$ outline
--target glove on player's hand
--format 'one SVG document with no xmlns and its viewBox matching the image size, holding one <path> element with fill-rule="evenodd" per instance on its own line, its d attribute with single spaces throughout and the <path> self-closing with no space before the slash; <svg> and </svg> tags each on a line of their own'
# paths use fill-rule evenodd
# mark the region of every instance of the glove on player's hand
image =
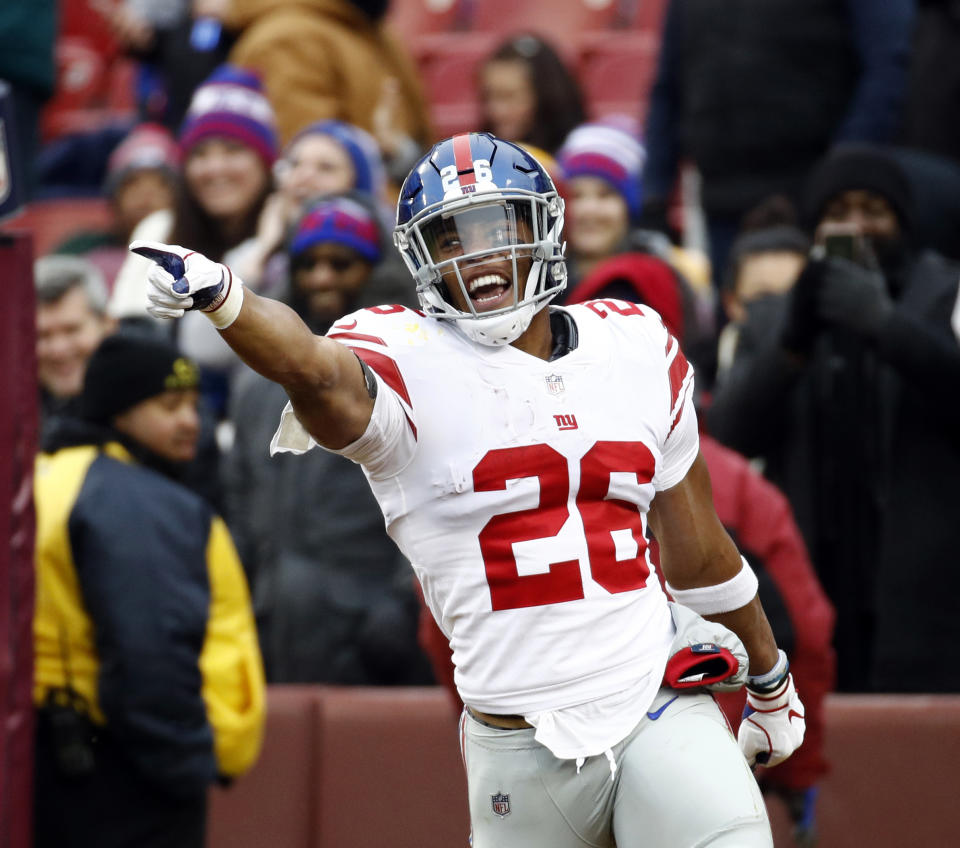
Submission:
<svg viewBox="0 0 960 848">
<path fill-rule="evenodd" d="M 747 685 L 747 699 L 738 733 L 738 743 L 749 765 L 773 766 L 787 759 L 802 743 L 805 732 L 805 710 L 794 687 L 792 675 L 787 671 L 783 680 L 770 691 L 758 692 Z"/>
<path fill-rule="evenodd" d="M 130 244 L 130 250 L 155 262 L 148 275 L 148 313 L 160 318 L 179 318 L 188 310 L 199 310 L 205 313 L 218 328 L 223 329 L 231 324 L 239 312 L 242 301 L 242 283 L 225 265 L 214 262 L 203 255 L 179 246 L 139 240 Z"/>
<path fill-rule="evenodd" d="M 683 605 L 672 602 L 669 605 L 677 631 L 672 644 L 664 676 L 664 684 L 673 688 L 701 687 L 716 691 L 736 691 L 744 685 L 748 671 L 748 655 L 739 638 L 731 631 L 722 625 L 707 620 Z"/>
</svg>

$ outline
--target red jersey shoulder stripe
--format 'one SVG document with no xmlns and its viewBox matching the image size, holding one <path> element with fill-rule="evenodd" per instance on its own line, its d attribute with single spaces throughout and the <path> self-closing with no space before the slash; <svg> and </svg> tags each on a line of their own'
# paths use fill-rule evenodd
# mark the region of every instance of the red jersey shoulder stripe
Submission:
<svg viewBox="0 0 960 848">
<path fill-rule="evenodd" d="M 359 347 L 349 346 L 351 350 L 378 374 L 406 403 L 412 410 L 412 402 L 401 372 L 395 361 L 384 354 Z"/>
<path fill-rule="evenodd" d="M 670 406 L 671 411 L 675 408 L 684 382 L 690 370 L 688 362 L 675 338 L 671 336 L 668 343 L 674 350 L 674 355 L 668 367 L 668 373 L 671 393 Z"/>
<path fill-rule="evenodd" d="M 326 337 L 330 339 L 348 339 L 358 341 L 362 341 L 381 345 L 386 347 L 387 343 L 381 338 L 367 334 L 351 332 L 329 332 Z"/>
</svg>

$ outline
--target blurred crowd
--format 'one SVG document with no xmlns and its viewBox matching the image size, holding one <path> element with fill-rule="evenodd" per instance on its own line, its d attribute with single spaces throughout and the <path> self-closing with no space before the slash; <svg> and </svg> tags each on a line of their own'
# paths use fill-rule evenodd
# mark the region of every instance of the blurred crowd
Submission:
<svg viewBox="0 0 960 848">
<path fill-rule="evenodd" d="M 943 600 L 958 593 L 953 522 L 960 508 L 960 237 L 960 100 L 954 57 L 960 46 L 960 2 L 948 0 L 637 0 L 613 3 L 622 19 L 646 11 L 657 59 L 643 102 L 608 112 L 584 91 L 570 44 L 509 27 L 506 12 L 460 97 L 477 123 L 447 127 L 421 78 L 422 51 L 392 28 L 417 1 L 339 0 L 106 0 L 87 3 L 112 39 L 113 60 L 134 63 L 131 91 L 137 119 L 40 139 L 43 104 L 54 90 L 55 2 L 6 0 L 0 13 L 0 78 L 10 83 L 17 122 L 14 146 L 37 198 L 100 192 L 109 205 L 109 227 L 79 227 L 36 263 L 38 366 L 44 452 L 63 451 L 65 420 L 101 427 L 83 445 L 117 435 L 117 421 L 145 397 L 91 413 L 100 386 L 87 365 L 121 337 L 132 361 L 163 357 L 148 346 L 161 341 L 198 372 L 186 390 L 197 411 L 186 436 L 194 449 L 154 465 L 224 519 L 247 584 L 267 682 L 389 685 L 446 683 L 455 699 L 446 641 L 423 612 L 410 570 L 384 532 L 382 518 L 357 465 L 327 452 L 269 458 L 268 446 L 286 399 L 281 388 L 248 370 L 196 312 L 163 327 L 145 313 L 145 260 L 126 251 L 133 238 L 182 244 L 226 263 L 253 289 L 289 303 L 318 334 L 354 308 L 384 304 L 417 305 L 415 287 L 391 243 L 392 205 L 402 178 L 443 129 L 484 130 L 527 147 L 549 170 L 567 204 L 568 303 L 613 298 L 653 305 L 696 367 L 702 439 L 720 517 L 760 577 L 761 597 L 808 708 L 808 744 L 767 779 L 790 797 L 799 827 L 823 763 L 821 703 L 825 692 L 959 692 L 960 674 L 940 650 L 960 635 L 958 618 Z M 485 1 L 449 0 L 449 23 L 471 44 L 470 17 Z"/>
</svg>

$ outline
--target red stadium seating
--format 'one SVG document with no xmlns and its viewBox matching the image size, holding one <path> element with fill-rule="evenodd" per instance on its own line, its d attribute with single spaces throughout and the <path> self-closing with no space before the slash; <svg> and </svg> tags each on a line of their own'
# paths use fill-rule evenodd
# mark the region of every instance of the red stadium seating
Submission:
<svg viewBox="0 0 960 848">
<path fill-rule="evenodd" d="M 279 845 L 288 848 L 443 848 L 467 844 L 466 783 L 458 749 L 454 710 L 441 687 L 402 689 L 272 686 L 268 692 L 268 726 L 263 754 L 252 772 L 229 789 L 212 793 L 208 848 L 250 848 Z M 893 848 L 954 845 L 960 825 L 960 806 L 956 802 L 955 764 L 960 760 L 960 696 L 830 696 L 826 700 L 827 756 L 833 769 L 819 786 L 818 827 L 822 848 Z M 784 805 L 774 798 L 768 802 L 777 848 L 794 848 Z"/>
<path fill-rule="evenodd" d="M 464 0 L 392 0 L 386 20 L 392 29 L 408 43 L 416 41 L 423 36 L 450 31 L 459 28 L 464 11 Z"/>
<path fill-rule="evenodd" d="M 521 32 L 533 32 L 547 39 L 558 51 L 568 53 L 572 52 L 578 39 L 583 32 L 616 28 L 624 24 L 620 0 L 562 0 L 555 2 L 544 0 L 537 2 L 518 2 L 514 0 L 476 0 L 468 26 L 474 31 L 491 33 L 500 40 Z"/>
<path fill-rule="evenodd" d="M 579 76 L 590 117 L 596 118 L 615 113 L 624 113 L 641 120 L 645 116 L 650 92 L 655 78 L 658 49 L 658 41 L 645 32 L 612 36 L 603 39 L 589 38 L 584 41 L 579 63 Z"/>
<path fill-rule="evenodd" d="M 109 227 L 113 215 L 105 198 L 67 198 L 39 201 L 27 205 L 21 214 L 2 225 L 1 230 L 25 230 L 32 233 L 35 256 L 39 257 L 47 253 L 63 240 L 78 230 L 91 230 Z"/>
<path fill-rule="evenodd" d="M 434 43 L 430 53 L 422 57 L 420 67 L 436 135 L 441 139 L 459 132 L 477 129 L 479 114 L 479 106 L 476 83 L 479 66 L 488 54 L 492 45 L 486 37 L 448 36 L 443 41 Z"/>
</svg>

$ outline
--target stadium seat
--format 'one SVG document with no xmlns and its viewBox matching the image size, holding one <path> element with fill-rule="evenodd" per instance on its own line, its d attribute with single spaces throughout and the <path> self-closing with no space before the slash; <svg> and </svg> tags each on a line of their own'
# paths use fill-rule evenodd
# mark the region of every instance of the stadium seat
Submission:
<svg viewBox="0 0 960 848">
<path fill-rule="evenodd" d="M 491 46 L 490 40 L 483 36 L 475 38 L 470 36 L 453 38 L 448 35 L 441 41 L 434 43 L 430 53 L 421 58 L 420 69 L 431 110 L 431 116 L 437 137 L 444 138 L 456 133 L 476 129 L 479 118 L 479 106 L 476 87 L 477 72 L 481 63 L 488 54 Z"/>
<path fill-rule="evenodd" d="M 582 45 L 579 66 L 580 78 L 590 117 L 596 119 L 610 114 L 623 113 L 641 119 L 645 117 L 648 99 L 655 78 L 658 42 L 645 33 L 612 36 L 605 39 L 585 39 Z"/>
<path fill-rule="evenodd" d="M 415 41 L 423 36 L 455 30 L 460 25 L 465 5 L 464 0 L 395 0 L 391 3 L 386 20 L 393 30 L 407 42 Z"/>
<path fill-rule="evenodd" d="M 581 33 L 588 31 L 609 30 L 624 25 L 621 0 L 577 0 L 522 2 L 515 0 L 480 0 L 474 3 L 468 26 L 474 31 L 492 33 L 498 41 L 522 32 L 531 32 L 546 38 L 559 52 L 569 52 Z"/>
<path fill-rule="evenodd" d="M 110 227 L 111 213 L 107 200 L 100 197 L 85 198 L 71 198 L 37 201 L 27 205 L 21 214 L 5 223 L 0 229 L 31 232 L 33 239 L 34 255 L 38 257 L 46 254 L 75 231 Z"/>
</svg>

